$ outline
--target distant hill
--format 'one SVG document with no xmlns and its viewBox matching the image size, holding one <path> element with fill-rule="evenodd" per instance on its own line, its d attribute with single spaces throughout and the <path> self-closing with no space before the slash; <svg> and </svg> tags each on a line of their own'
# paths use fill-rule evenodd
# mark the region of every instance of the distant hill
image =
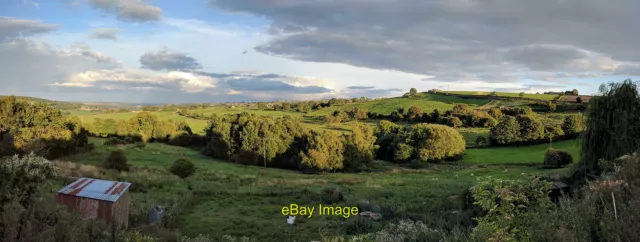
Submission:
<svg viewBox="0 0 640 242">
<path fill-rule="evenodd" d="M 23 99 L 32 102 L 43 102 L 55 108 L 63 110 L 84 110 L 107 109 L 120 109 L 124 108 L 128 109 L 133 108 L 138 108 L 144 105 L 142 104 L 125 103 L 111 102 L 73 102 L 59 101 L 40 98 L 23 96 L 16 96 L 16 98 Z M 0 96 L 0 99 L 4 98 L 9 96 Z"/>
</svg>

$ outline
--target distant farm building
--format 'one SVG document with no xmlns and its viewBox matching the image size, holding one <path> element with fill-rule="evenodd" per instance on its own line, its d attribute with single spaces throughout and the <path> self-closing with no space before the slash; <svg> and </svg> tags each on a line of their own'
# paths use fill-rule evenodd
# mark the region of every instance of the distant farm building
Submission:
<svg viewBox="0 0 640 242">
<path fill-rule="evenodd" d="M 128 190 L 131 184 L 126 182 L 110 181 L 87 178 L 79 178 L 79 179 L 63 188 L 58 193 L 57 198 L 58 202 L 65 205 L 70 209 L 78 210 L 88 218 L 103 220 L 109 225 L 114 225 L 119 228 L 127 228 L 129 215 L 130 197 Z"/>
</svg>

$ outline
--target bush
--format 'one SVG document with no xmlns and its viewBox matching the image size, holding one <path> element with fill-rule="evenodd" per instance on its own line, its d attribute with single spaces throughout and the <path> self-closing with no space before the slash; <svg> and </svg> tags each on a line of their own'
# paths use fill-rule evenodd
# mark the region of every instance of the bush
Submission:
<svg viewBox="0 0 640 242">
<path fill-rule="evenodd" d="M 129 167 L 127 163 L 127 159 L 122 150 L 115 150 L 117 151 L 112 151 L 108 157 L 104 160 L 103 164 L 103 168 L 108 169 L 110 169 L 120 171 L 128 171 Z"/>
<path fill-rule="evenodd" d="M 341 190 L 336 187 L 326 187 L 324 188 L 323 188 L 320 195 L 321 197 L 322 202 L 328 204 L 335 204 L 344 201 L 344 195 Z"/>
<path fill-rule="evenodd" d="M 576 98 L 576 102 L 578 103 L 582 103 L 583 101 L 581 97 L 579 96 L 577 97 Z"/>
<path fill-rule="evenodd" d="M 182 158 L 175 161 L 170 168 L 170 172 L 179 177 L 183 179 L 188 177 L 194 174 L 196 170 L 196 168 L 194 164 L 188 160 Z"/>
<path fill-rule="evenodd" d="M 397 162 L 403 162 L 408 160 L 413 156 L 414 152 L 414 147 L 408 144 L 403 143 L 399 143 L 396 147 L 394 154 L 394 160 Z"/>
<path fill-rule="evenodd" d="M 519 140 L 520 132 L 520 126 L 515 117 L 506 115 L 501 118 L 499 123 L 490 130 L 490 138 L 493 143 L 502 144 L 508 144 L 517 142 Z"/>
<path fill-rule="evenodd" d="M 463 125 L 462 121 L 457 117 L 446 117 L 445 120 L 447 121 L 445 121 L 448 126 L 456 128 L 457 127 L 459 127 Z"/>
<path fill-rule="evenodd" d="M 135 137 L 131 136 L 127 136 L 125 137 L 124 138 L 124 142 L 128 144 L 132 144 L 136 143 L 137 139 Z"/>
<path fill-rule="evenodd" d="M 572 163 L 573 159 L 570 153 L 566 151 L 562 150 L 558 150 L 551 148 L 550 148 L 545 152 L 544 164 L 546 167 L 550 167 L 559 168 Z"/>
<path fill-rule="evenodd" d="M 477 137 L 475 142 L 477 146 L 481 146 L 487 143 L 487 139 L 483 136 L 479 136 Z"/>
<path fill-rule="evenodd" d="M 561 126 L 564 133 L 569 136 L 576 136 L 583 131 L 584 127 L 584 125 L 581 118 L 577 115 L 568 115 L 570 116 L 566 116 Z"/>
<path fill-rule="evenodd" d="M 140 142 L 136 142 L 135 144 L 136 148 L 142 149 L 146 147 L 146 143 Z"/>
<path fill-rule="evenodd" d="M 104 140 L 103 145 L 111 146 L 125 144 L 127 143 L 123 140 L 116 137 L 110 137 L 112 138 L 108 138 L 105 142 Z"/>
</svg>

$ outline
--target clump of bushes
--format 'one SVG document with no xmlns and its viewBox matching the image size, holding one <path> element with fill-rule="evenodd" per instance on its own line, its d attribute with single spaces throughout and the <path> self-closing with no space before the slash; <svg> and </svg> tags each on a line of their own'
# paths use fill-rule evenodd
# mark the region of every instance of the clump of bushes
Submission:
<svg viewBox="0 0 640 242">
<path fill-rule="evenodd" d="M 124 140 L 120 139 L 116 137 L 109 137 L 105 142 L 104 140 L 103 145 L 109 146 L 122 145 L 128 143 Z"/>
<path fill-rule="evenodd" d="M 127 159 L 122 150 L 116 150 L 111 152 L 109 156 L 104 160 L 103 164 L 103 168 L 108 169 L 120 171 L 127 171 L 129 170 L 129 166 L 127 163 Z"/>
<path fill-rule="evenodd" d="M 142 142 L 136 142 L 135 145 L 136 148 L 142 149 L 146 147 L 146 143 Z"/>
<path fill-rule="evenodd" d="M 323 188 L 320 195 L 321 197 L 322 202 L 328 204 L 335 204 L 344 201 L 344 195 L 340 189 L 336 187 L 326 187 L 324 188 Z"/>
<path fill-rule="evenodd" d="M 195 165 L 190 161 L 186 159 L 182 158 L 175 161 L 170 168 L 170 172 L 179 177 L 183 179 L 193 175 L 195 173 L 196 169 Z"/>
<path fill-rule="evenodd" d="M 557 168 L 573 163 L 573 159 L 570 153 L 566 151 L 550 148 L 545 152 L 544 165 L 547 167 L 552 167 Z"/>
</svg>

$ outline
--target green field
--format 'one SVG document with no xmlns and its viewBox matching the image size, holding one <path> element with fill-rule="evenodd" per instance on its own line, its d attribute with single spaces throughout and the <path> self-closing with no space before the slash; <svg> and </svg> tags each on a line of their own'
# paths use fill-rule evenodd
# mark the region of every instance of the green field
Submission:
<svg viewBox="0 0 640 242">
<path fill-rule="evenodd" d="M 437 94 L 419 93 L 415 97 L 409 98 L 392 98 L 356 103 L 350 103 L 339 106 L 334 106 L 311 112 L 307 115 L 314 116 L 322 116 L 333 113 L 336 110 L 349 110 L 355 107 L 367 109 L 370 112 L 375 112 L 381 114 L 388 115 L 400 107 L 407 109 L 412 106 L 417 106 L 421 108 L 423 112 L 430 112 L 435 109 L 439 109 L 441 111 L 452 109 L 455 105 L 464 103 L 474 107 L 484 105 L 490 101 L 486 99 L 465 99 L 457 97 Z"/>
<path fill-rule="evenodd" d="M 215 114 L 220 115 L 241 113 L 245 112 L 262 116 L 281 117 L 285 116 L 302 117 L 305 113 L 297 112 L 289 112 L 273 110 L 262 110 L 255 108 L 238 108 L 216 107 L 212 107 L 210 108 L 198 109 L 188 111 L 195 113 L 199 113 L 203 115 L 208 116 Z"/>
<path fill-rule="evenodd" d="M 553 100 L 560 95 L 550 94 L 535 94 L 525 93 L 523 97 L 526 98 L 545 100 Z M 491 92 L 466 91 L 441 91 L 445 93 L 446 93 L 462 95 L 470 95 L 487 96 L 491 94 Z M 495 92 L 496 95 L 502 97 L 520 97 L 519 93 L 497 92 Z"/>
<path fill-rule="evenodd" d="M 101 146 L 104 139 L 90 138 L 96 147 L 92 152 L 69 157 L 70 161 L 98 166 L 111 150 L 122 148 L 134 170 L 146 170 L 121 174 L 119 179 L 139 184 L 144 183 L 157 184 L 151 189 L 132 188 L 134 213 L 144 213 L 150 206 L 180 204 L 185 206 L 179 213 L 178 226 L 186 235 L 208 234 L 218 237 L 226 235 L 255 237 L 259 240 L 299 241 L 320 240 L 321 233 L 334 234 L 345 234 L 344 229 L 354 220 L 335 216 L 297 217 L 295 227 L 287 226 L 281 208 L 290 204 L 316 206 L 323 201 L 318 193 L 326 186 L 336 186 L 344 192 L 346 200 L 338 205 L 351 206 L 363 200 L 369 201 L 387 214 L 382 223 L 403 217 L 412 216 L 429 221 L 429 226 L 439 226 L 443 217 L 461 209 L 460 194 L 480 177 L 489 176 L 520 180 L 532 179 L 534 175 L 563 173 L 567 169 L 545 170 L 528 165 L 542 163 L 542 156 L 546 145 L 528 147 L 469 149 L 460 166 L 449 163 L 441 165 L 431 165 L 427 168 L 418 170 L 402 168 L 387 162 L 376 162 L 377 171 L 360 173 L 332 173 L 308 175 L 293 171 L 233 164 L 200 155 L 196 150 L 157 143 L 152 143 L 141 149 L 132 146 Z M 197 165 L 196 175 L 186 180 L 180 180 L 165 171 L 177 158 L 187 158 Z M 571 147 L 572 141 L 554 143 L 554 147 Z M 194 197 L 188 196 L 187 186 L 193 187 Z M 488 166 L 470 166 L 465 164 L 477 165 L 484 164 Z"/>
<path fill-rule="evenodd" d="M 458 132 L 464 137 L 466 144 L 467 147 L 472 147 L 476 146 L 476 140 L 478 136 L 485 136 L 488 142 L 489 136 L 489 128 L 469 128 L 463 127 L 461 128 L 457 128 Z"/>
<path fill-rule="evenodd" d="M 502 165 L 516 164 L 519 165 L 540 165 L 544 158 L 545 151 L 549 148 L 549 143 L 536 145 L 516 147 L 496 147 L 486 148 L 468 149 L 465 153 L 462 163 L 469 164 Z M 579 144 L 578 140 L 567 140 L 565 141 L 554 142 L 550 145 L 556 149 L 566 150 L 566 151 L 570 152 L 575 161 L 579 159 Z"/>
</svg>

